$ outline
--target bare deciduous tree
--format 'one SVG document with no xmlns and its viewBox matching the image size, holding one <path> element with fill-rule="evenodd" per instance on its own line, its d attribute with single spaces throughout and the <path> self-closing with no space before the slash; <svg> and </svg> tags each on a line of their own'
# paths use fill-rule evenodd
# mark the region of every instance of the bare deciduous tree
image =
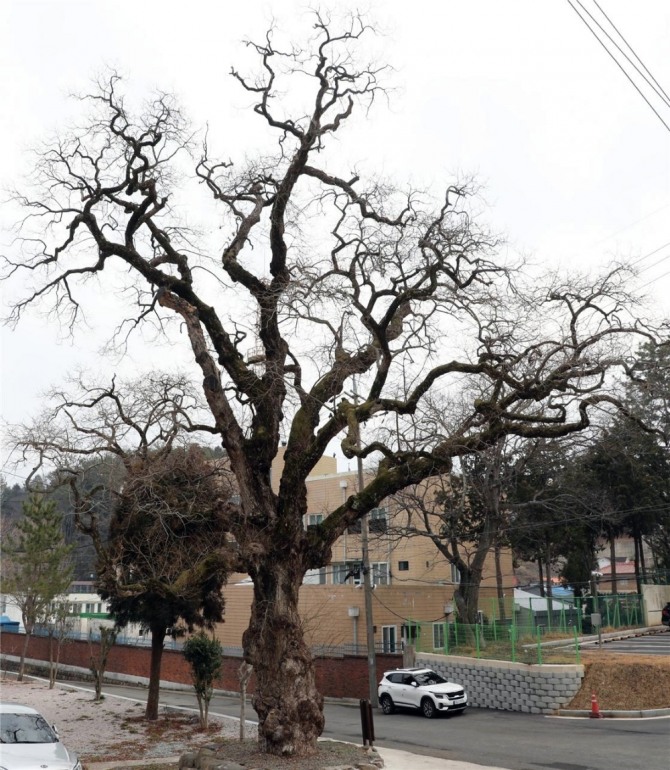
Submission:
<svg viewBox="0 0 670 770">
<path fill-rule="evenodd" d="M 145 379 L 100 386 L 79 378 L 74 386 L 76 395 L 61 389 L 52 394 L 53 404 L 31 424 L 15 429 L 13 440 L 25 452 L 38 452 L 39 460 L 34 472 L 46 466 L 54 468 L 54 484 L 65 483 L 70 487 L 77 527 L 92 538 L 97 557 L 96 585 L 103 599 L 107 599 L 118 628 L 137 622 L 151 631 L 151 661 L 145 718 L 158 719 L 160 673 L 164 641 L 169 628 L 211 627 L 222 618 L 224 605 L 221 590 L 227 577 L 231 546 L 227 532 L 227 515 L 234 490 L 231 475 L 224 462 L 207 457 L 201 448 L 186 445 L 193 431 L 204 428 L 193 421 L 199 406 L 192 389 L 182 378 L 154 375 Z M 98 522 L 101 496 L 113 498 L 108 538 Z M 115 465 L 105 461 L 111 456 L 117 460 Z M 109 469 L 107 478 L 99 469 Z"/>
<path fill-rule="evenodd" d="M 213 159 L 205 142 L 195 174 L 220 210 L 217 246 L 187 230 L 179 216 L 176 184 L 195 142 L 173 99 L 161 93 L 137 117 L 124 101 L 116 74 L 87 98 L 93 112 L 89 124 L 45 151 L 37 170 L 42 194 L 27 192 L 19 196 L 38 232 L 8 264 L 9 277 L 28 272 L 31 286 L 13 310 L 15 323 L 32 303 L 48 303 L 73 329 L 86 298 L 81 285 L 92 279 L 110 288 L 127 279 L 125 298 L 137 301 L 120 332 L 150 324 L 174 339 L 178 320 L 198 369 L 215 433 L 220 437 L 239 489 L 240 503 L 230 520 L 242 570 L 250 574 L 255 588 L 250 623 L 243 640 L 245 660 L 254 666 L 260 748 L 275 754 L 310 754 L 324 725 L 322 704 L 298 612 L 298 594 L 305 571 L 328 563 L 334 541 L 354 522 L 398 490 L 450 469 L 453 458 L 482 450 L 506 435 L 561 436 L 585 428 L 593 408 L 615 401 L 606 391 L 608 372 L 627 363 L 631 334 L 654 336 L 632 318 L 626 271 L 616 269 L 594 280 L 521 279 L 496 259 L 494 240 L 473 223 L 466 186 L 452 185 L 438 199 L 418 191 L 405 192 L 378 178 L 366 184 L 346 167 L 332 140 L 355 114 L 383 93 L 380 67 L 359 63 L 362 40 L 370 31 L 358 16 L 341 25 L 316 13 L 312 39 L 305 45 L 281 43 L 275 30 L 250 47 L 261 64 L 257 75 L 232 73 L 277 141 L 276 151 L 241 164 Z M 313 529 L 305 530 L 306 478 L 335 438 L 347 457 L 381 458 L 378 475 Z M 460 389 L 464 375 L 478 380 L 480 394 L 450 433 L 425 428 L 412 448 L 375 430 L 391 421 L 401 433 L 406 420 L 419 414 L 431 389 Z M 271 479 L 271 466 L 283 438 L 286 442 L 281 479 Z M 347 395 L 353 375 L 361 379 L 358 403 Z"/>
<path fill-rule="evenodd" d="M 99 702 L 103 699 L 102 690 L 107 663 L 110 652 L 116 641 L 118 634 L 118 628 L 115 626 L 100 626 L 98 629 L 98 641 L 94 639 L 93 629 L 89 630 L 88 640 L 89 648 L 89 668 L 93 677 L 94 683 L 94 701 Z"/>
<path fill-rule="evenodd" d="M 60 657 L 63 646 L 67 641 L 75 626 L 75 620 L 70 603 L 66 600 L 60 599 L 53 602 L 44 624 L 46 629 L 49 641 L 49 689 L 53 689 L 57 680 L 60 662 Z"/>
</svg>

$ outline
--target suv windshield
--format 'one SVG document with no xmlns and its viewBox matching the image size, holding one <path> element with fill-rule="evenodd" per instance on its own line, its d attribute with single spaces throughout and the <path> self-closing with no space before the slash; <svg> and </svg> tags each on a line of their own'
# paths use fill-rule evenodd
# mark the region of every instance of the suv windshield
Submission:
<svg viewBox="0 0 670 770">
<path fill-rule="evenodd" d="M 0 715 L 0 743 L 9 744 L 55 743 L 59 740 L 44 718 L 38 714 L 25 714 L 4 713 Z"/>
<path fill-rule="evenodd" d="M 437 673 L 433 671 L 428 671 L 415 674 L 415 678 L 420 686 L 427 685 L 443 684 L 447 682 L 447 680 Z"/>
</svg>

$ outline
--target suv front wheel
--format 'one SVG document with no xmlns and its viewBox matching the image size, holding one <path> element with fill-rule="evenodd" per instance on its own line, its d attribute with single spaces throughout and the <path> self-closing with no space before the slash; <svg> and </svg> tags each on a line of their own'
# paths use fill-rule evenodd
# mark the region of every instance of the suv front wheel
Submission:
<svg viewBox="0 0 670 770">
<path fill-rule="evenodd" d="M 425 717 L 430 719 L 435 717 L 437 713 L 437 710 L 433 702 L 430 698 L 424 698 L 421 703 L 421 709 L 424 716 Z"/>
<path fill-rule="evenodd" d="M 393 714 L 395 710 L 395 707 L 392 699 L 389 695 L 385 694 L 380 698 L 380 705 L 383 713 L 387 715 Z"/>
</svg>

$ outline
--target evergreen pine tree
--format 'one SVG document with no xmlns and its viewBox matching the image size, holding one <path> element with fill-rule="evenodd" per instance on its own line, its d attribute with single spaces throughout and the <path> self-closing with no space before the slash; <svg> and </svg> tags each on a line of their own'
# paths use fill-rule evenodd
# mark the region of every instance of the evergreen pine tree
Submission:
<svg viewBox="0 0 670 770">
<path fill-rule="evenodd" d="M 25 634 L 25 642 L 21 656 L 18 679 L 22 681 L 29 641 L 37 624 L 46 620 L 53 602 L 58 596 L 66 593 L 73 576 L 71 561 L 72 546 L 66 544 L 62 527 L 62 516 L 57 510 L 54 502 L 46 499 L 42 494 L 33 494 L 22 506 L 22 516 L 3 544 L 4 573 L 3 578 L 3 592 L 12 598 L 21 611 Z"/>
</svg>

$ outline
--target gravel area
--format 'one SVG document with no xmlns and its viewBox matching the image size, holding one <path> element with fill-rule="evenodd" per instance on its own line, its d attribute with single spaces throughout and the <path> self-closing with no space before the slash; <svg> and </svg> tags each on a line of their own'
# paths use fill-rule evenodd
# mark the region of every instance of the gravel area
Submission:
<svg viewBox="0 0 670 770">
<path fill-rule="evenodd" d="M 317 754 L 308 758 L 284 759 L 258 754 L 256 726 L 247 724 L 245 744 L 239 743 L 239 721 L 232 718 L 210 717 L 210 728 L 206 733 L 200 728 L 198 715 L 171 708 L 163 713 L 156 722 L 147 722 L 143 719 L 144 704 L 123 697 L 108 695 L 99 703 L 93 702 L 92 693 L 60 682 L 51 690 L 47 682 L 30 678 L 20 683 L 6 674 L 0 681 L 0 699 L 4 702 L 20 703 L 38 709 L 49 722 L 57 726 L 62 743 L 78 753 L 86 770 L 167 770 L 176 770 L 179 756 L 206 746 L 227 761 L 238 762 L 246 767 L 267 770 L 324 770 L 347 767 L 363 762 L 369 767 L 368 756 L 363 749 L 355 745 L 328 741 L 320 742 Z"/>
<path fill-rule="evenodd" d="M 46 682 L 31 679 L 21 682 L 6 676 L 0 679 L 0 697 L 3 702 L 19 703 L 38 709 L 50 723 L 57 726 L 62 743 L 78 753 L 85 763 L 118 760 L 130 760 L 174 757 L 224 738 L 238 739 L 239 735 L 239 722 L 231 718 L 210 718 L 210 729 L 205 733 L 200 727 L 197 715 L 171 709 L 161 714 L 157 721 L 148 723 L 143 720 L 144 705 L 125 698 L 108 695 L 99 703 L 94 702 L 90 691 L 78 690 L 66 684 L 57 684 L 51 691 Z M 247 738 L 255 739 L 255 726 L 247 725 Z"/>
</svg>

